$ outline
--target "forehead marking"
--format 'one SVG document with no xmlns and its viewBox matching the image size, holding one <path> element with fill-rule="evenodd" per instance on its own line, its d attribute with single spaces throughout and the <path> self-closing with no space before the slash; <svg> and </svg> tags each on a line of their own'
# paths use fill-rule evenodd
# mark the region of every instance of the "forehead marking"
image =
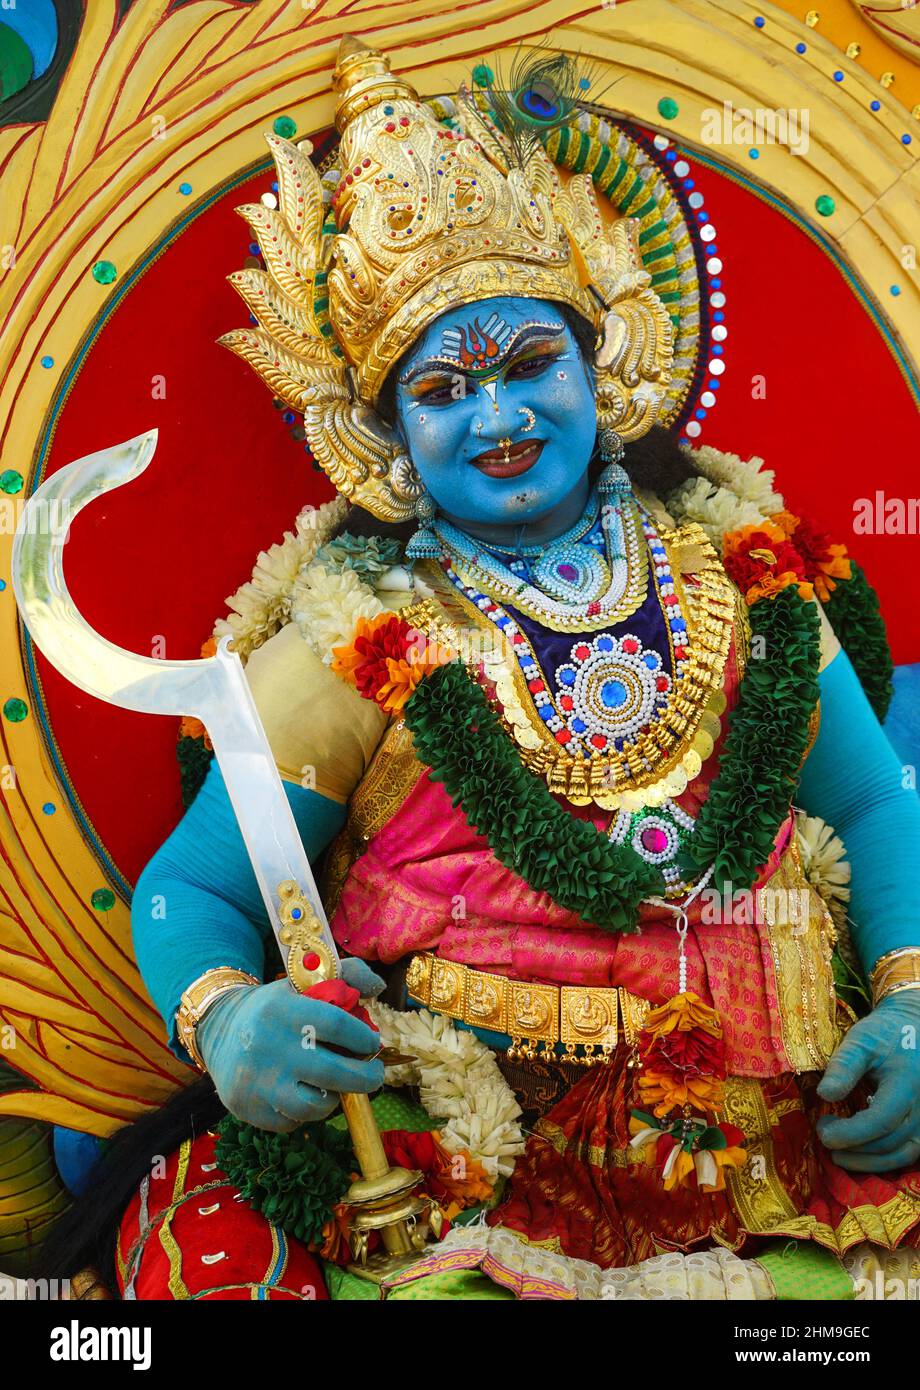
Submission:
<svg viewBox="0 0 920 1390">
<path fill-rule="evenodd" d="M 401 385 L 406 385 L 417 376 L 439 366 L 462 370 L 471 374 L 492 373 L 498 369 L 501 362 L 521 339 L 557 335 L 565 330 L 565 324 L 558 321 L 528 321 L 521 324 L 514 330 L 502 319 L 493 313 L 482 327 L 477 317 L 463 325 L 445 328 L 442 332 L 443 354 L 424 358 L 399 379 Z"/>
</svg>

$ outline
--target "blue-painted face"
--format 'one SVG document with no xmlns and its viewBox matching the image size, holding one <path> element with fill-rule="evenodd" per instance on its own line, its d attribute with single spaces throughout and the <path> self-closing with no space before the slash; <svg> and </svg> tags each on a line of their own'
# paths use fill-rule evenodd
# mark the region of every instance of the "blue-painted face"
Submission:
<svg viewBox="0 0 920 1390">
<path fill-rule="evenodd" d="M 544 520 L 576 493 L 582 491 L 596 436 L 596 407 L 591 371 L 558 306 L 542 299 L 494 297 L 446 312 L 433 321 L 400 366 L 396 386 L 397 425 L 420 476 L 441 511 L 456 520 L 491 525 L 520 525 Z"/>
</svg>

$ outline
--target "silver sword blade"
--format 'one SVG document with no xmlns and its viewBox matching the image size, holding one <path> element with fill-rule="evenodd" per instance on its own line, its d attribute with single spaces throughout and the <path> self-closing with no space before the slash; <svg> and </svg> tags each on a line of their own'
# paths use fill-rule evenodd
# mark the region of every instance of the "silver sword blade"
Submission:
<svg viewBox="0 0 920 1390">
<path fill-rule="evenodd" d="M 49 477 L 29 499 L 18 524 L 12 552 L 12 583 L 23 622 L 42 654 L 74 685 L 107 703 L 144 713 L 195 717 L 206 725 L 284 962 L 288 966 L 291 903 L 297 898 L 278 894 L 280 885 L 295 883 L 317 918 L 324 950 L 324 976 L 340 974 L 339 960 L 312 871 L 240 661 L 224 638 L 215 657 L 190 660 L 160 660 L 123 650 L 96 631 L 80 613 L 67 588 L 63 567 L 66 532 L 60 519 L 70 521 L 96 498 L 135 479 L 147 468 L 157 447 L 156 429 L 73 462 Z"/>
</svg>

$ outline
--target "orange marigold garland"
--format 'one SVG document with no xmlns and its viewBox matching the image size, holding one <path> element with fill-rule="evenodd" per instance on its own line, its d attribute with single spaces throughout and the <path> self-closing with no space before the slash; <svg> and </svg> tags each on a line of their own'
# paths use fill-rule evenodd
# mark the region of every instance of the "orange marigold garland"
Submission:
<svg viewBox="0 0 920 1390">
<path fill-rule="evenodd" d="M 833 543 L 828 535 L 817 530 L 812 522 L 786 511 L 774 515 L 772 521 L 782 529 L 804 561 L 806 578 L 813 583 L 815 592 L 822 603 L 826 603 L 837 586 L 838 578 L 847 581 L 852 578 L 852 563 L 843 544 Z"/>
<path fill-rule="evenodd" d="M 438 667 L 453 660 L 453 653 L 410 625 L 405 619 L 386 611 L 373 619 L 359 618 L 353 638 L 348 644 L 333 649 L 332 670 L 356 688 L 361 695 L 376 702 L 386 713 L 400 713 L 421 681 Z"/>
<path fill-rule="evenodd" d="M 723 561 L 726 571 L 742 592 L 749 606 L 761 599 L 774 597 L 785 588 L 795 585 L 801 597 L 809 599 L 815 595 L 825 604 L 837 586 L 837 581 L 852 579 L 852 565 L 844 545 L 835 543 L 810 522 L 787 511 L 781 511 L 762 522 L 747 525 L 725 535 L 723 547 Z"/>
<path fill-rule="evenodd" d="M 631 1147 L 638 1151 L 643 1161 L 660 1169 L 665 1191 L 695 1183 L 704 1193 L 724 1190 L 726 1167 L 742 1166 L 747 1160 L 742 1132 L 733 1125 L 716 1122 L 715 1113 L 723 1103 L 726 1066 L 722 1022 L 717 1012 L 686 987 L 685 942 L 688 924 L 685 909 L 680 910 L 677 926 L 679 941 L 679 993 L 648 1013 L 637 1043 L 639 1101 L 648 1108 L 632 1110 L 629 1126 Z"/>
<path fill-rule="evenodd" d="M 761 599 L 770 599 L 794 584 L 803 600 L 813 598 L 813 585 L 807 580 L 804 560 L 779 526 L 770 520 L 745 526 L 724 536 L 723 561 L 727 573 L 742 592 L 749 607 Z"/>
</svg>

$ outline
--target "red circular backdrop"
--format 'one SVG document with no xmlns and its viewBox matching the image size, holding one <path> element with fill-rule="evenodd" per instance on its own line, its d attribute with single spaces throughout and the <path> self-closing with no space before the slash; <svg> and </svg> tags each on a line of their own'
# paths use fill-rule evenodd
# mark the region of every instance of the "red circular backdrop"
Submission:
<svg viewBox="0 0 920 1390">
<path fill-rule="evenodd" d="M 224 278 L 248 256 L 247 229 L 232 209 L 266 192 L 272 175 L 262 172 L 222 194 L 187 225 L 147 267 L 103 323 L 57 419 L 45 471 L 157 426 L 160 442 L 153 462 L 141 479 L 93 505 L 75 524 L 65 557 L 69 587 L 89 621 L 114 642 L 147 655 L 194 658 L 230 594 L 248 578 L 257 552 L 280 539 L 302 507 L 333 494 L 249 367 L 215 344 L 219 334 L 246 322 L 246 309 Z M 920 635 L 905 574 L 916 540 L 852 535 L 854 501 L 881 489 L 890 497 L 909 497 L 912 479 L 905 441 L 916 429 L 916 404 L 879 320 L 842 266 L 793 219 L 738 182 L 687 157 L 717 238 L 725 316 L 724 375 L 697 442 L 767 460 L 792 510 L 806 511 L 848 545 L 880 593 L 896 662 L 920 659 Z M 176 722 L 116 710 L 78 692 L 39 657 L 37 663 L 50 730 L 73 790 L 118 872 L 131 882 L 181 813 L 175 755 Z"/>
</svg>

